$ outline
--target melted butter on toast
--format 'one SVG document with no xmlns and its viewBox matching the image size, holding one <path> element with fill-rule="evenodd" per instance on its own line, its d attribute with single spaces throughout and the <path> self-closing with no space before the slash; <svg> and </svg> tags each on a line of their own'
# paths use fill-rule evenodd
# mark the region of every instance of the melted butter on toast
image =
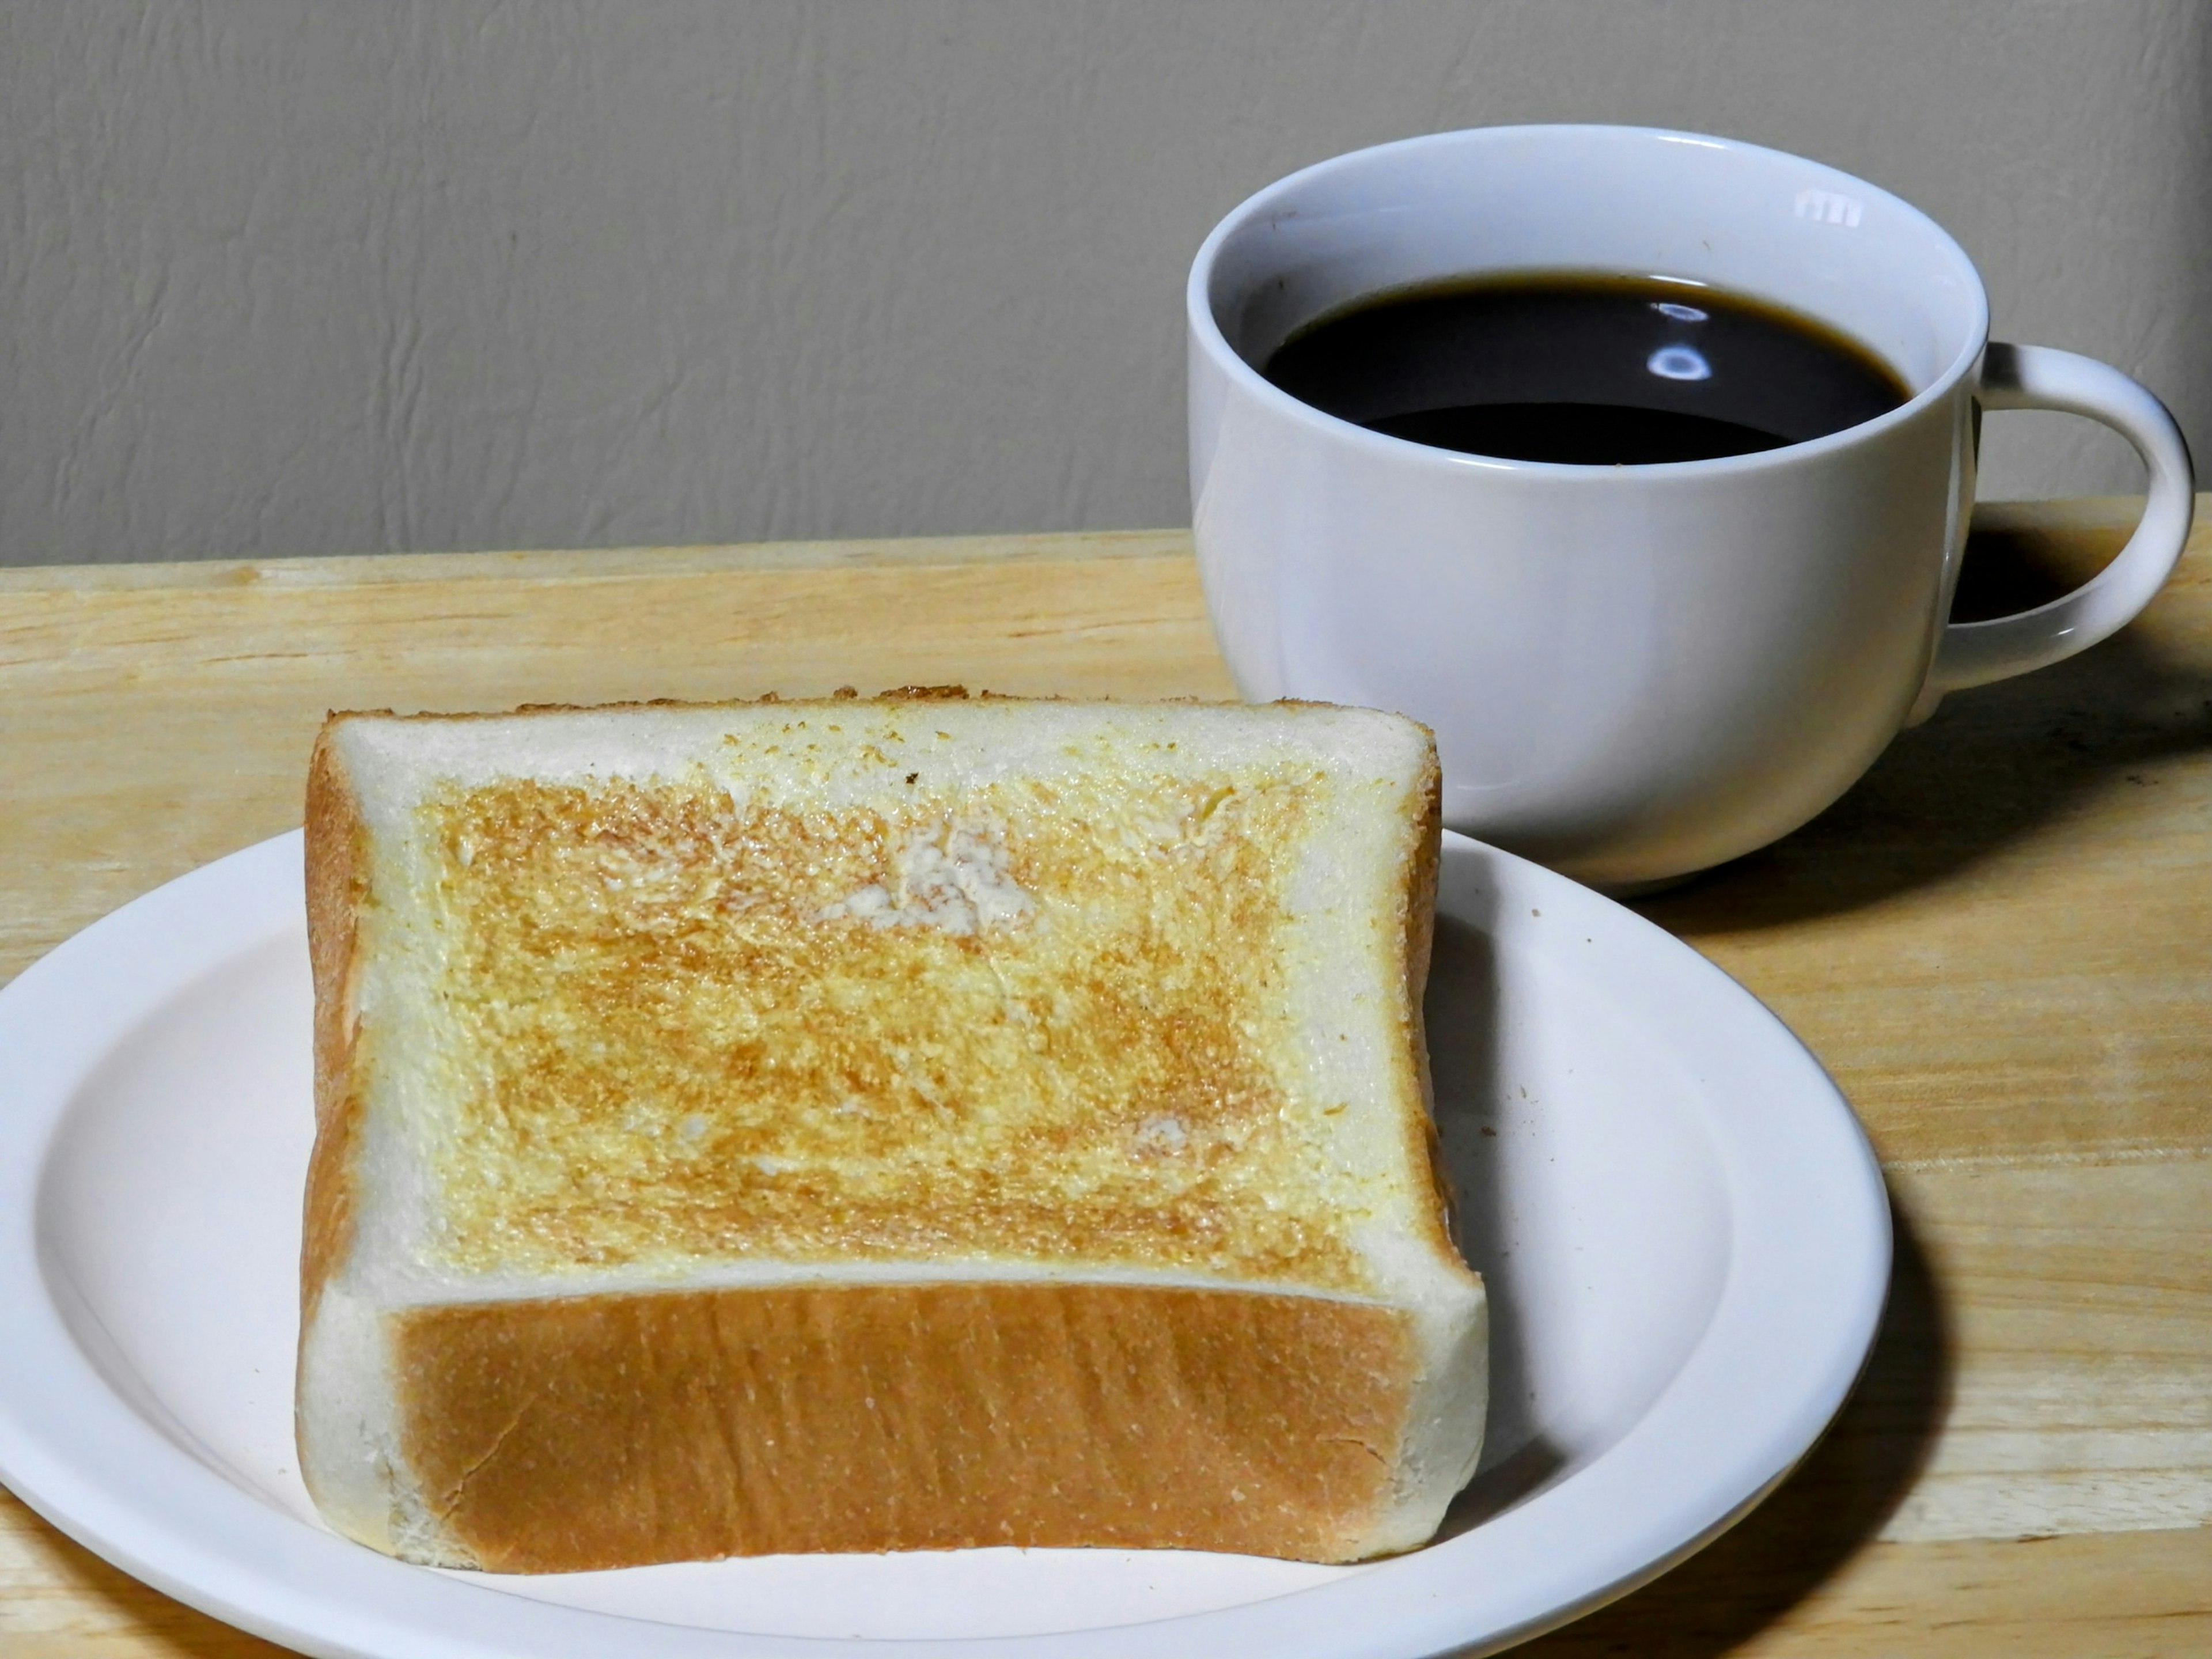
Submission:
<svg viewBox="0 0 2212 1659">
<path fill-rule="evenodd" d="M 441 1196 L 436 1251 L 458 1271 L 560 1271 L 617 1265 L 681 1271 L 703 1260 L 753 1256 L 798 1261 L 939 1256 L 1108 1264 L 1361 1291 L 1365 1276 L 1322 1148 L 1325 1101 L 1310 1098 L 1283 994 L 1285 887 L 1330 783 L 1310 764 L 1267 760 L 1227 775 L 1084 773 L 1007 780 L 933 794 L 919 775 L 865 805 L 743 803 L 702 770 L 685 781 L 495 781 L 433 791 L 415 810 L 433 892 L 441 1065 L 461 1085 L 431 1163 Z"/>
</svg>

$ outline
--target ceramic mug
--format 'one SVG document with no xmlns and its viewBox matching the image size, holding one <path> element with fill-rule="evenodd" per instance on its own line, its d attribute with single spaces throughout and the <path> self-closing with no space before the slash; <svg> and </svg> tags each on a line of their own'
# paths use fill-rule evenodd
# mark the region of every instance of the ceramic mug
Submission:
<svg viewBox="0 0 2212 1659">
<path fill-rule="evenodd" d="M 2112 634 L 2148 603 L 2179 556 L 2192 513 L 2191 462 L 2179 430 L 2154 396 L 2115 368 L 2063 350 L 1989 343 L 1984 287 L 1957 243 L 1926 216 L 1877 187 L 1820 164 L 1743 143 L 1646 129 L 1559 125 L 1475 130 L 1419 137 L 1337 157 L 1280 180 L 1236 209 L 1204 242 L 1188 284 L 1190 463 L 1196 542 L 1208 605 L 1230 667 L 1247 697 L 1326 700 L 1406 711 L 1435 729 L 1443 764 L 1444 823 L 1601 886 L 1629 890 L 1708 867 L 1773 841 L 1822 811 L 1943 693 L 2051 665 Z M 1731 289 L 1811 315 L 1869 347 L 1901 376 L 1911 398 L 1880 417 L 1815 440 L 1723 459 L 1616 468 L 1485 459 L 1389 437 L 1328 415 L 1270 385 L 1256 368 L 1300 326 L 1378 291 L 1515 269 L 1656 274 Z M 1973 498 L 1978 408 L 2065 410 L 2108 424 L 2134 444 L 2149 468 L 2147 509 L 2123 552 L 2087 586 L 2038 609 L 1984 623 L 1945 623 Z"/>
</svg>

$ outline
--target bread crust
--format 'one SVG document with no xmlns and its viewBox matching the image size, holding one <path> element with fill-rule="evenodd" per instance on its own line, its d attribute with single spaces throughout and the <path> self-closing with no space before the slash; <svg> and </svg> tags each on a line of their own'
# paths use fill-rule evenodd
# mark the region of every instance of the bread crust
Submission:
<svg viewBox="0 0 2212 1659">
<path fill-rule="evenodd" d="M 447 1305 L 400 1316 L 397 1345 L 404 1453 L 453 1546 L 495 1571 L 562 1571 L 760 1553 L 944 1549 L 979 1546 L 1183 1547 L 1326 1560 L 1352 1559 L 1389 1495 L 1417 1358 L 1407 1315 L 1389 1308 L 1318 1297 L 1164 1286 L 1006 1282 L 799 1286 Z"/>
<path fill-rule="evenodd" d="M 412 1559 L 505 1571 L 567 1571 L 762 1553 L 956 1548 L 973 1546 L 1184 1547 L 1340 1562 L 1408 1545 L 1388 1522 L 1421 1431 L 1411 1418 L 1435 1362 L 1405 1309 L 1327 1294 L 1078 1280 L 995 1279 L 936 1283 L 817 1283 L 427 1304 L 378 1314 L 392 1386 L 389 1480 L 421 1522 L 356 1536 Z M 356 1000 L 364 908 L 371 902 L 369 832 L 335 736 L 349 715 L 331 714 L 312 757 L 307 799 L 307 908 L 315 991 L 316 1140 L 307 1182 L 301 1265 L 303 1334 L 352 1255 L 367 1077 Z M 1440 779 L 1431 755 L 1423 812 L 1406 823 L 1394 942 L 1403 960 L 1400 1098 L 1431 1099 L 1422 1021 L 1439 846 Z M 1449 1194 L 1430 1111 L 1404 1123 L 1410 1168 L 1427 1170 L 1437 1202 L 1416 1236 L 1472 1285 L 1450 1238 Z M 959 688 L 909 688 L 902 701 L 966 696 Z M 781 703 L 784 708 L 852 708 L 842 696 Z M 406 717 L 442 722 L 512 717 L 460 714 Z"/>
<path fill-rule="evenodd" d="M 316 1133 L 305 1190 L 301 1276 L 303 1326 L 312 1321 L 323 1286 L 350 1249 L 354 1216 L 353 1168 L 362 1109 L 356 1065 L 358 1028 L 354 979 L 360 910 L 367 888 L 365 828 L 331 734 L 340 716 L 332 715 L 318 740 L 310 762 L 305 815 L 306 902 L 314 997 L 313 1031 Z"/>
<path fill-rule="evenodd" d="M 1425 996 L 1433 951 L 1434 913 L 1441 854 L 1441 769 L 1432 749 L 1424 780 L 1425 811 L 1419 825 L 1412 827 L 1405 855 L 1406 880 L 1403 918 L 1407 1029 L 1423 1109 L 1419 1127 L 1421 1146 L 1411 1155 L 1425 1160 L 1436 1201 L 1433 1245 L 1449 1265 L 1460 1266 L 1456 1203 L 1436 1122 L 1433 1084 L 1425 1036 Z"/>
</svg>

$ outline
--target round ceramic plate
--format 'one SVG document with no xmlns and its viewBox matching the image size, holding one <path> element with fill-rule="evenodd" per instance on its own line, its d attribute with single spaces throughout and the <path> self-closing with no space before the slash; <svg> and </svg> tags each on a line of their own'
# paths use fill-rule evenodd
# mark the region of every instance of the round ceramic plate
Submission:
<svg viewBox="0 0 2212 1659">
<path fill-rule="evenodd" d="M 79 934 L 0 994 L 0 1480 L 59 1527 L 129 1571 L 216 1616 L 313 1654 L 420 1659 L 963 1657 L 1082 1659 L 1220 1652 L 1378 1659 L 1504 1647 L 1629 1590 L 1725 1528 L 1788 1472 L 1841 1404 L 1872 1339 L 1886 1287 L 1890 1238 L 1884 1192 L 1867 1142 L 1820 1066 L 1762 1006 L 1694 953 L 1616 903 L 1512 856 L 1447 835 L 1428 1017 L 1441 1130 L 1461 1195 L 1465 1249 L 1492 1291 L 1493 1397 L 1484 1468 L 1430 1547 L 1350 1569 L 1194 1553 L 992 1549 L 932 1554 L 766 1558 L 531 1579 L 439 1572 L 387 1560 L 323 1528 L 298 1479 L 289 1432 L 300 1191 L 311 1137 L 310 993 L 297 835 L 249 848 L 149 894 Z"/>
</svg>

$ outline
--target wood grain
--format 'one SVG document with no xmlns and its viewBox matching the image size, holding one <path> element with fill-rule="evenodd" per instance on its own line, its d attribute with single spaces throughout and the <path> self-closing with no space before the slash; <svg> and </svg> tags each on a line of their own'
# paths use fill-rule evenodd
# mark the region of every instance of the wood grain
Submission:
<svg viewBox="0 0 2212 1659">
<path fill-rule="evenodd" d="M 1838 1075 L 1885 1156 L 1899 1219 L 1899 1274 L 1869 1373 L 1830 1435 L 1770 1502 L 1709 1551 L 1622 1602 L 1528 1648 L 1544 1655 L 2140 1655 L 2212 1652 L 2212 530 L 2201 526 L 2176 580 L 2136 626 L 2069 665 L 1952 698 L 1825 817 L 1775 848 L 1642 905 L 1776 1006 Z M 1183 533 L 0 572 L 0 979 L 127 897 L 295 822 L 307 745 L 326 707 L 481 708 L 647 696 L 714 696 L 953 681 L 1013 691 L 1229 696 Z M 11 1659 L 242 1659 L 277 1650 L 180 1606 L 93 1558 L 0 1493 L 0 1652 Z M 1961 587 L 1961 613 L 2017 609 L 2081 579 L 2124 537 L 2130 502 L 1984 509 Z"/>
<path fill-rule="evenodd" d="M 1883 1522 L 1878 1535 L 1896 1541 L 2136 1530 L 2212 1523 L 2212 1158 L 2186 1158 L 2108 1164 L 1892 1169 L 1891 1188 L 1926 1258 L 1936 1337 L 1926 1363 L 1930 1438 L 1911 1485 Z M 1863 1417 L 1846 1416 L 1840 1435 L 1862 1433 Z"/>
<path fill-rule="evenodd" d="M 1152 533 L 935 542 L 860 564 L 844 545 L 639 552 L 600 556 L 483 555 L 0 573 L 0 979 L 137 893 L 299 822 L 305 758 L 325 711 L 336 708 L 495 709 L 525 702 L 724 697 L 957 682 L 1010 692 L 1127 696 L 1235 695 L 1212 645 L 1183 533 Z"/>
<path fill-rule="evenodd" d="M 1559 1632 L 1514 1650 L 1520 1659 L 1870 1659 L 1874 1656 L 1910 1656 L 1914 1659 L 2179 1659 L 2212 1651 L 2212 1529 L 1908 1546 L 1874 1543 L 1841 1557 L 1807 1553 L 1779 1527 L 1746 1524 L 1654 1585 Z"/>
</svg>

